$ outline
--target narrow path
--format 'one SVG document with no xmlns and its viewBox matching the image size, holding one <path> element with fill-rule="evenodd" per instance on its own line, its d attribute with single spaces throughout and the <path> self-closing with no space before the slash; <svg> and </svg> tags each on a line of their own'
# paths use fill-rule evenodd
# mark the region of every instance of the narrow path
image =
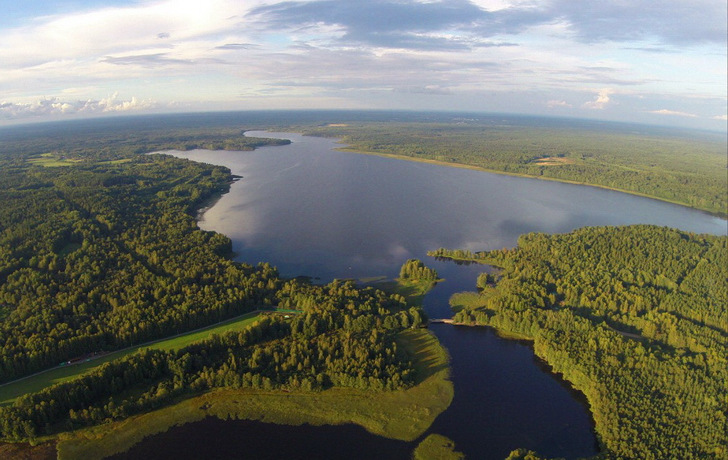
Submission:
<svg viewBox="0 0 728 460">
<path fill-rule="evenodd" d="M 636 339 L 640 340 L 645 338 L 642 335 L 623 331 L 616 329 L 611 326 L 608 325 L 609 328 L 615 332 L 629 338 Z"/>
<path fill-rule="evenodd" d="M 132 349 L 150 346 L 156 343 L 213 328 L 225 323 L 234 321 L 242 318 L 246 316 L 268 312 L 275 312 L 275 310 L 266 310 L 258 309 L 212 324 L 195 329 L 183 332 L 178 334 L 157 339 L 140 344 L 132 345 L 122 349 L 115 350 L 105 353 L 100 353 L 90 358 L 69 364 L 55 366 L 44 370 L 6 383 L 0 384 L 0 388 L 52 371 L 62 368 L 68 368 L 114 354 L 121 353 Z"/>
</svg>

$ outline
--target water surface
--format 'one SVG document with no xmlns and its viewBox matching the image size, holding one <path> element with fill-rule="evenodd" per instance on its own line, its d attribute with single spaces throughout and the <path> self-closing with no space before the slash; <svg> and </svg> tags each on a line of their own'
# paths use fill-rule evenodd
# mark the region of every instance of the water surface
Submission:
<svg viewBox="0 0 728 460">
<path fill-rule="evenodd" d="M 278 267 L 284 276 L 309 275 L 325 281 L 335 278 L 395 277 L 406 258 L 422 258 L 446 279 L 426 296 L 425 307 L 431 317 L 451 317 L 447 300 L 453 292 L 474 289 L 475 279 L 484 266 L 460 266 L 426 257 L 426 251 L 440 247 L 485 250 L 515 246 L 519 235 L 529 232 L 565 233 L 579 227 L 644 223 L 669 226 L 699 233 L 726 234 L 726 221 L 685 207 L 599 188 L 501 175 L 416 162 L 334 151 L 336 141 L 287 133 L 248 132 L 250 136 L 291 138 L 290 146 L 265 147 L 252 152 L 174 152 L 177 156 L 229 167 L 234 174 L 244 176 L 201 218 L 200 227 L 230 236 L 237 260 L 248 262 L 267 261 Z M 501 339 L 488 329 L 433 325 L 432 329 L 451 354 L 455 397 L 452 406 L 436 420 L 430 431 L 448 436 L 472 459 L 504 458 L 513 449 L 523 447 L 551 456 L 574 458 L 596 454 L 596 440 L 588 410 L 583 401 L 534 357 L 532 349 L 524 343 Z M 356 444 L 356 435 L 342 427 L 304 428 L 311 445 L 297 440 L 302 428 L 207 421 L 171 430 L 161 444 L 178 446 L 191 456 L 209 454 L 210 442 L 223 453 L 240 446 L 235 440 L 267 437 L 267 429 L 278 435 L 267 444 L 271 450 L 295 445 L 303 458 L 325 458 L 312 447 L 338 438 L 344 446 Z M 370 434 L 363 443 L 371 458 L 408 458 L 412 445 L 395 444 Z M 148 455 L 162 452 L 153 439 L 137 447 Z M 201 446 L 185 433 L 197 429 L 209 434 Z"/>
<path fill-rule="evenodd" d="M 224 421 L 211 417 L 199 422 L 187 424 L 150 438 L 122 454 L 114 456 L 108 460 L 166 459 L 183 460 L 215 459 L 298 460 L 318 459 L 347 460 L 409 460 L 415 445 L 411 443 L 378 437 L 355 425 L 333 426 L 288 426 L 245 420 Z"/>
<path fill-rule="evenodd" d="M 268 261 L 278 267 L 283 275 L 311 274 L 324 279 L 396 275 L 402 262 L 411 257 L 425 257 L 426 251 L 440 247 L 485 250 L 514 246 L 519 235 L 529 232 L 563 233 L 584 226 L 619 225 L 645 223 L 670 226 L 699 233 L 726 234 L 726 221 L 689 208 L 609 190 L 374 156 L 333 151 L 338 146 L 334 140 L 287 133 L 247 132 L 248 136 L 289 138 L 292 145 L 261 148 L 253 152 L 195 151 L 174 153 L 180 157 L 227 166 L 235 173 L 244 177 L 204 215 L 200 227 L 229 235 L 240 261 Z"/>
</svg>

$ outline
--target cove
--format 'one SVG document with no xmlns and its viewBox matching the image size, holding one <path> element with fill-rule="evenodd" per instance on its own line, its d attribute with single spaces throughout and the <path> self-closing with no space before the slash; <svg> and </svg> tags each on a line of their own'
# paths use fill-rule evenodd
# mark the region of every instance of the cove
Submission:
<svg viewBox="0 0 728 460">
<path fill-rule="evenodd" d="M 693 232 L 725 234 L 727 221 L 688 208 L 609 190 L 352 153 L 336 152 L 336 141 L 287 133 L 247 132 L 249 136 L 289 138 L 292 145 L 262 148 L 253 152 L 174 152 L 176 156 L 227 166 L 237 175 L 244 176 L 202 216 L 200 227 L 230 236 L 237 260 L 249 262 L 266 261 L 278 267 L 283 276 L 309 275 L 326 282 L 334 278 L 366 279 L 396 276 L 402 263 L 408 258 L 419 257 L 447 279 L 428 294 L 424 303 L 430 317 L 450 317 L 448 298 L 454 292 L 474 289 L 476 276 L 485 266 L 460 266 L 427 258 L 426 251 L 440 247 L 486 250 L 514 246 L 520 234 L 536 231 L 560 234 L 583 226 L 647 223 L 674 227 Z M 542 455 L 574 458 L 596 454 L 595 440 L 587 408 L 568 390 L 568 386 L 539 365 L 527 344 L 501 339 L 488 329 L 433 325 L 432 329 L 451 353 L 455 398 L 450 408 L 437 419 L 430 431 L 450 437 L 469 458 L 504 458 L 512 449 L 523 447 L 539 451 Z M 267 437 L 265 426 L 208 420 L 169 430 L 161 446 L 177 444 L 192 456 L 210 456 L 210 445 L 222 453 L 238 439 Z M 268 443 L 271 450 L 289 442 L 304 427 L 275 426 Z M 315 445 L 339 439 L 338 426 L 306 432 Z M 152 444 L 155 436 L 137 446 L 140 457 L 159 458 L 162 447 Z M 387 440 L 370 435 L 364 443 L 372 453 Z M 392 446 L 376 458 L 409 458 Z M 302 458 L 322 458 L 317 450 L 298 445 Z M 198 443 L 188 433 L 197 429 L 210 434 Z M 342 445 L 356 445 L 341 431 Z"/>
</svg>

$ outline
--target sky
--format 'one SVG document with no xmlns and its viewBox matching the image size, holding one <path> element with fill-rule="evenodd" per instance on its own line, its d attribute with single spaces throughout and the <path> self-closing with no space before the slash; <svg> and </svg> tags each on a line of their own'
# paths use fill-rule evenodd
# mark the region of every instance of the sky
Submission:
<svg viewBox="0 0 728 460">
<path fill-rule="evenodd" d="M 361 109 L 508 113 L 598 119 L 727 131 L 727 2 L 723 0 L 291 0 L 0 0 L 0 124 L 137 113 L 278 109 Z"/>
</svg>

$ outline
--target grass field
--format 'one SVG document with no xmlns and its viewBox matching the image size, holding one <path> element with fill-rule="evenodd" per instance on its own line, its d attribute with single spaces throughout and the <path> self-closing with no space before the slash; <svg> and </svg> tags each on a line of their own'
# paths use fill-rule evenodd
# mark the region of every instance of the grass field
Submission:
<svg viewBox="0 0 728 460">
<path fill-rule="evenodd" d="M 172 350 L 181 348 L 192 343 L 206 338 L 214 334 L 220 334 L 234 330 L 240 330 L 254 323 L 261 315 L 257 312 L 252 312 L 206 328 L 177 336 L 117 351 L 90 361 L 70 366 L 58 367 L 46 372 L 0 386 L 0 405 L 10 404 L 19 397 L 25 394 L 39 391 L 43 388 L 75 378 L 103 364 L 137 352 L 142 349 L 149 349 Z"/>
<path fill-rule="evenodd" d="M 454 394 L 453 386 L 449 379 L 448 356 L 435 337 L 424 329 L 402 331 L 397 341 L 415 358 L 418 372 L 417 385 L 407 390 L 383 392 L 336 388 L 320 392 L 293 392 L 225 389 L 207 393 L 159 410 L 131 417 L 125 420 L 60 435 L 58 446 L 59 459 L 87 459 L 102 458 L 126 450 L 148 436 L 165 431 L 174 426 L 201 420 L 211 415 L 223 419 L 248 419 L 280 424 L 299 425 L 306 423 L 314 425 L 355 423 L 375 434 L 391 438 L 410 441 L 416 439 L 426 431 L 437 416 L 449 406 Z"/>
<path fill-rule="evenodd" d="M 46 167 L 62 167 L 76 165 L 84 160 L 67 158 L 61 155 L 52 153 L 46 153 L 37 157 L 28 159 L 29 162 L 35 165 Z M 132 158 L 123 158 L 114 160 L 102 161 L 96 162 L 99 164 L 121 164 L 130 162 Z"/>
<path fill-rule="evenodd" d="M 63 157 L 50 153 L 46 153 L 37 158 L 32 158 L 28 160 L 31 163 L 45 167 L 57 167 L 70 166 L 78 163 L 80 160 L 75 160 L 67 159 Z"/>
<path fill-rule="evenodd" d="M 259 319 L 261 313 L 253 312 L 204 329 L 164 340 L 145 347 L 143 348 L 148 348 L 164 350 L 173 350 L 182 348 L 190 344 L 204 339 L 214 334 L 222 334 L 231 331 L 238 331 L 247 327 Z"/>
<path fill-rule="evenodd" d="M 355 423 L 380 436 L 409 441 L 416 439 L 426 431 L 438 415 L 449 406 L 454 394 L 453 386 L 449 379 L 448 356 L 435 337 L 426 329 L 410 329 L 401 333 L 398 342 L 416 358 L 418 373 L 418 385 L 404 391 L 367 391 L 344 388 L 336 388 L 319 392 L 292 392 L 252 390 L 219 390 L 181 401 L 177 404 L 111 424 L 98 426 L 60 435 L 58 446 L 59 459 L 83 458 L 87 459 L 102 458 L 126 450 L 146 437 L 163 432 L 174 426 L 198 421 L 212 415 L 221 419 L 245 419 L 289 425 L 311 424 L 315 425 Z"/>
<path fill-rule="evenodd" d="M 455 451 L 455 445 L 453 441 L 448 438 L 438 434 L 431 434 L 418 445 L 413 454 L 413 460 L 460 460 L 466 457 L 460 452 Z"/>
<path fill-rule="evenodd" d="M 390 294 L 398 294 L 404 297 L 409 305 L 418 306 L 422 306 L 424 297 L 434 286 L 437 282 L 444 281 L 441 279 L 435 282 L 426 280 L 408 280 L 396 279 L 398 280 L 383 281 L 375 283 L 374 286 Z"/>
</svg>

